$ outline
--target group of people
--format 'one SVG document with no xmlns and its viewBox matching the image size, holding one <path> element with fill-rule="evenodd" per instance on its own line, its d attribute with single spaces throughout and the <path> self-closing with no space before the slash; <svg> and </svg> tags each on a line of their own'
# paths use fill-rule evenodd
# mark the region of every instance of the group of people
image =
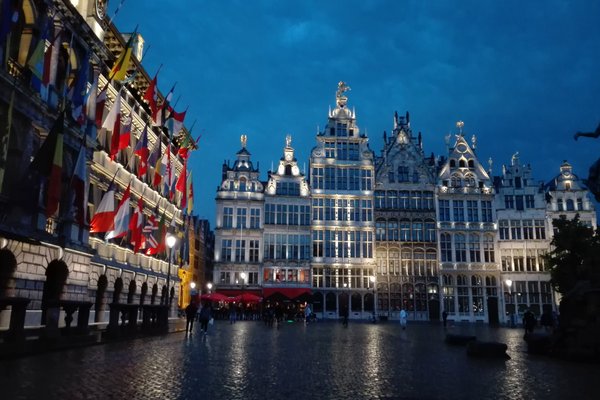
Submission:
<svg viewBox="0 0 600 400">
<path fill-rule="evenodd" d="M 209 302 L 204 302 L 200 308 L 197 303 L 193 301 L 185 308 L 186 320 L 186 333 L 193 333 L 193 328 L 194 322 L 197 318 L 201 324 L 200 329 L 202 333 L 206 334 L 207 332 L 209 323 L 212 318 L 212 311 L 211 306 Z"/>
</svg>

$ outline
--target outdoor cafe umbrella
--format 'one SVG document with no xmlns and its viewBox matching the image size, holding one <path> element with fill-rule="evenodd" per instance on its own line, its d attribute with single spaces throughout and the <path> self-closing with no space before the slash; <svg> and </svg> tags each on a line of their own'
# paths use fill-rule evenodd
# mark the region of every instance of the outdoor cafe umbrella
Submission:
<svg viewBox="0 0 600 400">
<path fill-rule="evenodd" d="M 202 300 L 207 300 L 215 302 L 223 301 L 227 302 L 231 300 L 230 298 L 222 294 L 218 293 L 212 293 L 208 294 L 203 294 L 201 297 Z"/>
<path fill-rule="evenodd" d="M 259 302 L 263 299 L 262 298 L 258 296 L 251 293 L 242 293 L 242 294 L 235 297 L 231 300 L 238 302 L 247 303 L 255 303 Z"/>
</svg>

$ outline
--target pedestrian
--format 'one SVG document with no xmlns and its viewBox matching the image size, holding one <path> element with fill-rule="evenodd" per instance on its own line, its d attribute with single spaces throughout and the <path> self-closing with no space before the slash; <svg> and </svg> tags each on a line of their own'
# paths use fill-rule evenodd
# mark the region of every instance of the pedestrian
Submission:
<svg viewBox="0 0 600 400">
<path fill-rule="evenodd" d="M 312 312 L 310 305 L 308 302 L 304 310 L 305 320 L 306 323 L 308 324 L 310 320 Z"/>
<path fill-rule="evenodd" d="M 447 325 L 447 320 L 448 314 L 446 310 L 444 310 L 442 314 L 443 322 L 443 326 L 446 327 Z"/>
<path fill-rule="evenodd" d="M 403 307 L 400 312 L 400 323 L 402 327 L 403 330 L 406 329 L 407 323 L 407 317 L 408 315 L 406 311 Z"/>
<path fill-rule="evenodd" d="M 343 326 L 347 327 L 348 325 L 348 319 L 349 313 L 348 306 L 346 305 L 342 308 Z"/>
<path fill-rule="evenodd" d="M 233 302 L 230 306 L 229 311 L 229 318 L 230 324 L 236 324 L 237 314 L 236 306 Z"/>
<path fill-rule="evenodd" d="M 197 304 L 193 301 L 189 303 L 185 309 L 186 321 L 186 333 L 189 332 L 191 333 L 193 330 L 193 325 L 196 318 L 196 314 L 198 310 Z"/>
<path fill-rule="evenodd" d="M 525 331 L 525 336 L 526 336 L 531 333 L 533 333 L 536 323 L 537 323 L 536 318 L 533 312 L 529 309 L 524 313 L 523 320 Z"/>
<path fill-rule="evenodd" d="M 206 301 L 201 308 L 199 317 L 201 325 L 201 330 L 205 335 L 207 332 L 208 326 L 209 320 L 210 320 L 212 316 L 212 312 L 210 306 Z"/>
</svg>

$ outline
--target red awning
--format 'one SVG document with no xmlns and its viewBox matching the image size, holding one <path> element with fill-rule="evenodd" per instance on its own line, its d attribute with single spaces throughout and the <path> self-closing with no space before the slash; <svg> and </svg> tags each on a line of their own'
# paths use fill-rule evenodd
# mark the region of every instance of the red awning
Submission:
<svg viewBox="0 0 600 400">
<path fill-rule="evenodd" d="M 271 288 L 263 288 L 262 294 L 264 298 L 267 298 L 278 293 L 289 299 L 294 299 L 304 294 L 308 294 L 308 295 L 312 294 L 312 290 L 309 288 L 291 288 L 283 287 L 285 288 L 277 287 Z"/>
<path fill-rule="evenodd" d="M 245 290 L 237 289 L 218 289 L 217 292 L 224 295 L 229 297 L 233 297 L 238 296 L 244 293 L 248 293 L 256 295 L 262 297 L 262 292 L 259 290 L 249 290 L 243 289 Z"/>
</svg>

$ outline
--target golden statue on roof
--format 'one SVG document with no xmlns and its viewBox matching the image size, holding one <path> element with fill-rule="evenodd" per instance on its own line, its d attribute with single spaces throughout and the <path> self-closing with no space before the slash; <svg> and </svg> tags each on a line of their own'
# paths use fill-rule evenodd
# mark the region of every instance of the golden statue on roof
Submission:
<svg viewBox="0 0 600 400">
<path fill-rule="evenodd" d="M 338 84 L 338 88 L 336 92 L 336 102 L 339 107 L 343 107 L 345 106 L 348 99 L 347 98 L 344 94 L 347 91 L 351 90 L 351 89 L 345 82 L 341 81 Z"/>
</svg>

